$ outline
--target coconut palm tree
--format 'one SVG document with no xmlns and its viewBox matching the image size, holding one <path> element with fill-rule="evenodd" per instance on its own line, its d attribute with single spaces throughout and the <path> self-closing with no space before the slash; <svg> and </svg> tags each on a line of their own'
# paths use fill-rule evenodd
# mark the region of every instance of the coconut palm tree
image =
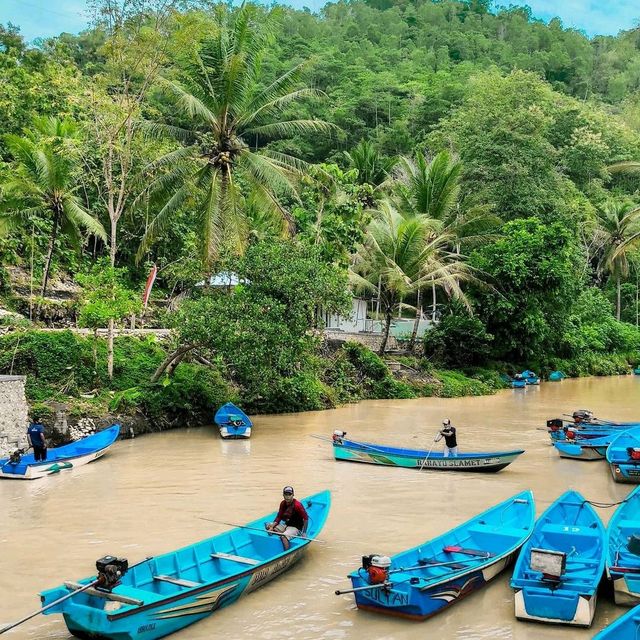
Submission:
<svg viewBox="0 0 640 640">
<path fill-rule="evenodd" d="M 599 254 L 598 267 L 600 272 L 608 275 L 616 281 L 616 318 L 620 321 L 621 313 L 621 280 L 629 276 L 629 264 L 631 251 L 640 246 L 640 206 L 626 202 L 617 202 L 613 201 L 604 205 L 597 213 L 597 225 L 595 231 L 595 245 Z"/>
<path fill-rule="evenodd" d="M 462 256 L 452 253 L 447 246 L 452 239 L 443 234 L 434 234 L 429 219 L 423 216 L 406 217 L 397 211 L 389 201 L 385 201 L 368 227 L 365 240 L 355 256 L 350 273 L 350 279 L 354 289 L 377 295 L 385 320 L 383 336 L 379 352 L 384 353 L 387 344 L 393 312 L 401 305 L 408 306 L 402 301 L 430 281 L 443 288 L 447 294 L 468 303 L 460 285 L 462 281 L 474 279 L 471 268 L 465 263 Z"/>
<path fill-rule="evenodd" d="M 419 153 L 413 158 L 401 157 L 395 172 L 393 189 L 398 208 L 407 216 L 421 216 L 430 220 L 431 232 L 429 236 L 431 242 L 445 242 L 449 251 L 459 255 L 464 247 L 469 248 L 485 242 L 490 239 L 494 230 L 501 222 L 488 206 L 476 206 L 465 209 L 461 201 L 461 187 L 462 163 L 446 150 L 440 152 L 430 160 L 423 153 Z M 409 347 L 414 348 L 422 312 L 422 289 L 418 289 L 416 307 L 417 311 Z M 432 298 L 432 313 L 435 318 L 437 298 L 437 287 L 435 282 L 431 282 Z"/>
<path fill-rule="evenodd" d="M 172 137 L 182 145 L 164 156 L 151 166 L 160 173 L 151 190 L 162 197 L 161 209 L 146 231 L 138 253 L 139 258 L 170 223 L 175 212 L 188 202 L 197 213 L 204 267 L 209 269 L 216 258 L 222 241 L 240 251 L 247 236 L 245 197 L 250 192 L 254 203 L 288 219 L 281 197 L 296 197 L 296 180 L 308 166 L 296 157 L 264 147 L 267 142 L 292 135 L 331 131 L 331 125 L 316 119 L 288 119 L 283 115 L 287 108 L 300 99 L 322 95 L 319 91 L 301 85 L 302 63 L 269 83 L 262 75 L 261 57 L 269 43 L 271 23 L 262 10 L 252 5 L 244 5 L 233 11 L 223 4 L 217 6 L 214 15 L 215 25 L 214 34 L 202 41 L 179 81 L 163 78 L 160 85 L 172 100 L 176 124 L 149 124 L 146 128 L 151 134 Z"/>
<path fill-rule="evenodd" d="M 14 160 L 13 170 L 3 185 L 3 191 L 0 203 L 0 226 L 6 231 L 39 217 L 48 218 L 52 224 L 45 261 L 40 294 L 42 298 L 46 293 L 56 241 L 62 236 L 79 250 L 81 243 L 80 231 L 84 229 L 106 241 L 107 237 L 103 225 L 86 211 L 76 193 L 80 186 L 79 179 L 78 149 L 79 131 L 77 126 L 72 120 L 62 120 L 51 117 L 35 118 L 32 129 L 26 129 L 23 136 L 9 134 L 4 136 L 5 143 Z"/>
<path fill-rule="evenodd" d="M 375 147 L 372 143 L 366 140 L 362 140 L 349 152 L 342 152 L 350 167 L 356 169 L 358 172 L 357 180 L 359 184 L 367 184 L 373 186 L 374 196 L 371 203 L 366 203 L 372 206 L 374 202 L 376 192 L 379 192 L 386 184 L 392 174 L 392 172 L 398 161 L 397 157 L 387 157 L 382 155 Z"/>
</svg>

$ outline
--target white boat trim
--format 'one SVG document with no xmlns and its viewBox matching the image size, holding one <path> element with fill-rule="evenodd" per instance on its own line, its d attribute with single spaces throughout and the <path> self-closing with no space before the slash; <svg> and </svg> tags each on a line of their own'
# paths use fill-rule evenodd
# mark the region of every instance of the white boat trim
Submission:
<svg viewBox="0 0 640 640">
<path fill-rule="evenodd" d="M 596 608 L 597 594 L 595 594 L 589 598 L 579 595 L 575 614 L 572 620 L 563 620 L 556 618 L 548 618 L 530 615 L 526 609 L 523 589 L 518 589 L 515 594 L 515 615 L 518 620 L 530 620 L 548 623 L 561 624 L 565 624 L 584 627 L 590 627 L 592 623 Z"/>
</svg>

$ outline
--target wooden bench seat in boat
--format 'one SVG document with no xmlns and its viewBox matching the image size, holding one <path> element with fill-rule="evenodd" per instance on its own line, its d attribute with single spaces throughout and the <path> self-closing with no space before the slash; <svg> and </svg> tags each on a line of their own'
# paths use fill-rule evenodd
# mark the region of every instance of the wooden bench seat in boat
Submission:
<svg viewBox="0 0 640 640">
<path fill-rule="evenodd" d="M 545 524 L 541 529 L 542 534 L 551 533 L 559 533 L 567 536 L 571 536 L 575 537 L 580 536 L 595 537 L 599 537 L 599 530 L 594 527 L 585 527 L 572 525 L 554 524 Z"/>
<path fill-rule="evenodd" d="M 152 579 L 173 584 L 179 586 L 187 588 L 191 588 L 199 586 L 203 583 L 171 577 L 173 576 L 161 575 L 155 575 Z"/>
<path fill-rule="evenodd" d="M 217 559 L 222 559 L 250 565 L 254 566 L 260 564 L 261 561 L 251 558 L 240 556 L 235 555 L 222 552 L 218 552 L 210 554 L 212 558 Z"/>
</svg>

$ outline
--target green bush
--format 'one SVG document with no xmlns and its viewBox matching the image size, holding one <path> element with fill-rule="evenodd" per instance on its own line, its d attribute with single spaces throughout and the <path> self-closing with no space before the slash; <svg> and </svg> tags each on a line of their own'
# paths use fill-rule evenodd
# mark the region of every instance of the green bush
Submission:
<svg viewBox="0 0 640 640">
<path fill-rule="evenodd" d="M 289 378 L 282 378 L 274 382 L 271 395 L 260 402 L 260 410 L 270 413 L 275 413 L 305 411 L 318 410 L 333 407 L 331 396 L 326 387 L 314 372 L 298 372 Z"/>
<path fill-rule="evenodd" d="M 351 363 L 353 364 L 363 377 L 372 380 L 382 380 L 389 375 L 389 370 L 383 359 L 381 358 L 367 347 L 359 343 L 349 341 L 344 344 L 343 350 Z"/>
<path fill-rule="evenodd" d="M 389 376 L 381 380 L 374 381 L 368 392 L 367 397 L 373 399 L 410 399 L 416 397 L 416 393 L 412 387 L 407 383 Z"/>
</svg>

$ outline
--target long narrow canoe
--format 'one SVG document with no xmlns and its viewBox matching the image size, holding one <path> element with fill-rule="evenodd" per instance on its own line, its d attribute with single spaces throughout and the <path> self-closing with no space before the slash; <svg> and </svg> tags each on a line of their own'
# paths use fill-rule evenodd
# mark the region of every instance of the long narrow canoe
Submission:
<svg viewBox="0 0 640 640">
<path fill-rule="evenodd" d="M 538 519 L 531 537 L 522 549 L 514 570 L 511 586 L 515 591 L 515 614 L 518 619 L 567 624 L 587 627 L 591 625 L 596 608 L 597 590 L 605 565 L 605 529 L 600 519 L 593 509 L 577 491 L 566 491 Z M 540 570 L 539 559 L 541 553 L 558 561 L 564 553 L 566 566 L 555 575 Z"/>
<path fill-rule="evenodd" d="M 265 531 L 265 524 L 276 517 L 273 513 L 240 527 L 185 547 L 144 561 L 131 567 L 116 586 L 106 592 L 96 589 L 75 595 L 49 610 L 45 614 L 63 614 L 68 629 L 76 637 L 94 640 L 154 640 L 175 632 L 206 617 L 262 586 L 291 567 L 306 551 L 312 540 L 317 537 L 327 518 L 330 506 L 330 493 L 325 491 L 301 500 L 309 516 L 309 527 L 305 538 L 292 538 L 289 551 L 284 551 L 280 537 Z M 46 605 L 93 581 L 96 576 L 73 583 L 67 583 L 41 593 L 42 604 Z"/>
<path fill-rule="evenodd" d="M 640 637 L 640 605 L 632 609 L 617 619 L 593 637 L 593 640 L 635 640 Z"/>
<path fill-rule="evenodd" d="M 93 435 L 60 447 L 48 449 L 46 461 L 36 461 L 33 454 L 22 455 L 19 462 L 13 464 L 9 458 L 0 459 L 0 478 L 28 480 L 41 478 L 76 468 L 94 461 L 104 455 L 117 438 L 120 431 L 120 424 L 115 424 L 110 427 Z"/>
<path fill-rule="evenodd" d="M 219 428 L 220 434 L 222 438 L 231 439 L 245 439 L 251 437 L 252 423 L 248 416 L 240 409 L 232 403 L 227 403 L 218 409 L 214 417 L 214 422 Z"/>
<path fill-rule="evenodd" d="M 627 483 L 640 483 L 640 427 L 636 427 L 622 432 L 613 440 L 607 449 L 606 456 L 613 477 L 616 482 Z"/>
<path fill-rule="evenodd" d="M 631 537 L 640 535 L 640 487 L 636 487 L 616 510 L 607 526 L 607 551 L 606 568 L 608 577 L 612 580 L 615 602 L 620 605 L 633 606 L 640 604 L 640 557 L 637 553 L 637 548 L 632 545 L 639 541 Z"/>
<path fill-rule="evenodd" d="M 357 607 L 369 611 L 416 620 L 423 620 L 441 611 L 481 588 L 504 569 L 531 534 L 535 518 L 535 507 L 532 492 L 524 491 L 498 504 L 451 530 L 416 547 L 393 556 L 386 581 L 373 585 L 371 575 L 362 568 L 350 574 Z"/>
<path fill-rule="evenodd" d="M 588 439 L 577 439 L 573 440 L 557 441 L 553 443 L 560 456 L 564 458 L 593 461 L 591 460 L 601 460 L 605 458 L 607 449 L 612 440 L 616 437 L 616 434 L 610 434 L 603 437 Z"/>
<path fill-rule="evenodd" d="M 454 457 L 444 457 L 443 452 L 397 448 L 384 445 L 353 441 L 342 438 L 333 439 L 333 450 L 335 459 L 339 460 L 426 470 L 464 471 L 475 472 L 496 472 L 506 467 L 525 451 L 519 450 L 477 453 L 460 453 Z"/>
</svg>

